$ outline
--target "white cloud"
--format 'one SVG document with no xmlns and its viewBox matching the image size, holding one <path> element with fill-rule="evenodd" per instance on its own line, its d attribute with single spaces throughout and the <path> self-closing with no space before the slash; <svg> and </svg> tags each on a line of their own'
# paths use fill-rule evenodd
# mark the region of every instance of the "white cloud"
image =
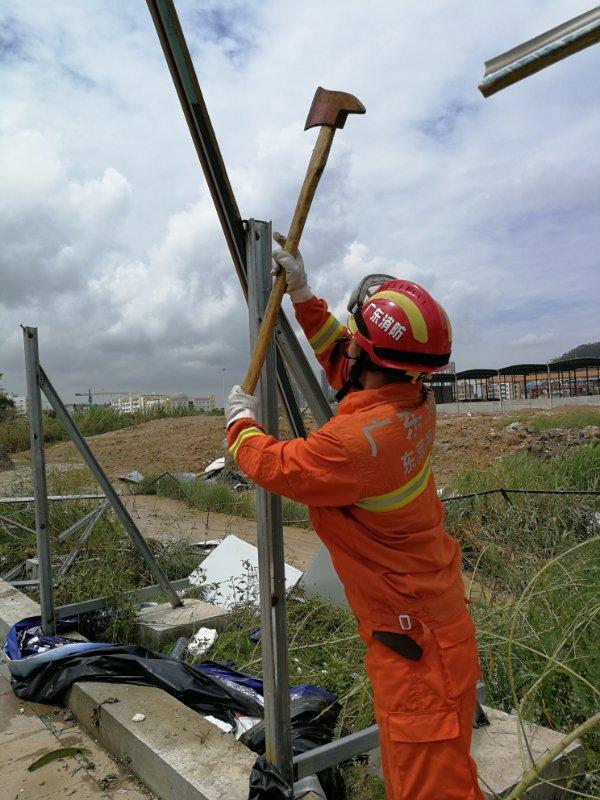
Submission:
<svg viewBox="0 0 600 800">
<path fill-rule="evenodd" d="M 530 333 L 519 337 L 511 342 L 511 344 L 517 347 L 534 347 L 556 341 L 558 337 L 556 334 L 550 333 L 542 333 L 538 334 Z"/>
<path fill-rule="evenodd" d="M 598 255 L 600 247 L 598 184 L 600 118 L 593 101 L 600 48 L 578 54 L 484 102 L 476 90 L 484 60 L 587 9 L 583 0 L 509 0 L 502 4 L 435 0 L 426 4 L 378 3 L 377 12 L 359 0 L 255 2 L 205 0 L 177 6 L 243 217 L 273 219 L 275 229 L 287 229 L 316 133 L 301 130 L 316 84 L 353 91 L 367 105 L 367 116 L 351 119 L 337 136 L 301 245 L 312 286 L 343 317 L 348 292 L 365 273 L 382 270 L 421 282 L 445 305 L 453 321 L 457 367 L 500 366 L 532 357 L 544 360 L 597 337 Z M 220 391 L 222 364 L 231 382 L 242 377 L 248 352 L 246 310 L 221 231 L 145 4 L 56 1 L 52 6 L 33 0 L 4 12 L 1 145 L 0 364 L 8 389 L 23 388 L 20 322 L 39 325 L 43 359 L 65 397 L 85 386 L 135 389 Z"/>
</svg>

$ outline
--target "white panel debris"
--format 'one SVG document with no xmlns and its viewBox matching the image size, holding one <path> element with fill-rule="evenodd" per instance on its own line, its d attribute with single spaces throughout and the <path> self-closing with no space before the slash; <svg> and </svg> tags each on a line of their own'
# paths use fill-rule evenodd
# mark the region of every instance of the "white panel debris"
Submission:
<svg viewBox="0 0 600 800">
<path fill-rule="evenodd" d="M 230 609 L 234 606 L 246 602 L 259 603 L 258 565 L 258 548 L 230 534 L 210 553 L 197 569 L 188 577 L 192 586 L 203 586 L 206 590 L 206 601 Z M 301 571 L 286 564 L 285 569 L 286 587 L 288 591 L 298 582 L 302 575 Z"/>
<path fill-rule="evenodd" d="M 190 654 L 195 657 L 206 653 L 212 646 L 215 642 L 218 636 L 216 629 L 201 627 L 191 639 L 188 645 L 187 649 Z"/>
</svg>

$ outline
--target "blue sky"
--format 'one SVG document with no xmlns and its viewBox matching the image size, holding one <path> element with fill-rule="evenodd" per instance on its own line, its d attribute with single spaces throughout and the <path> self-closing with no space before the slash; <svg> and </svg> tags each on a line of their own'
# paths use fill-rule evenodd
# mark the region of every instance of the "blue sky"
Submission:
<svg viewBox="0 0 600 800">
<path fill-rule="evenodd" d="M 384 271 L 421 282 L 446 306 L 455 328 L 454 358 L 459 369 L 549 359 L 578 344 L 600 339 L 598 319 L 600 231 L 600 104 L 595 77 L 600 73 L 600 48 L 596 45 L 485 101 L 477 90 L 485 60 L 590 8 L 577 0 L 379 2 L 374 5 L 355 0 L 256 2 L 179 0 L 177 7 L 243 216 L 272 219 L 276 229 L 286 230 L 317 131 L 303 132 L 304 119 L 317 85 L 354 92 L 367 106 L 367 116 L 350 119 L 338 136 L 301 244 L 312 287 L 341 314 L 352 285 L 367 272 Z M 18 392 L 24 388 L 20 323 L 39 326 L 42 361 L 67 402 L 88 385 L 97 389 L 220 392 L 223 365 L 229 384 L 242 379 L 248 355 L 247 314 L 231 263 L 145 3 L 94 0 L 14 3 L 3 0 L 0 4 L 0 370 L 5 388 Z"/>
</svg>

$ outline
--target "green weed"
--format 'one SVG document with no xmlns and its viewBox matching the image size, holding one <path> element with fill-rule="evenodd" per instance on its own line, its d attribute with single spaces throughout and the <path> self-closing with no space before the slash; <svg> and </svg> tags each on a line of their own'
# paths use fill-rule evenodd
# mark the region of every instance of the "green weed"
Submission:
<svg viewBox="0 0 600 800">
<path fill-rule="evenodd" d="M 551 429 L 578 429 L 589 426 L 600 426 L 600 407 L 584 406 L 565 406 L 562 410 L 558 410 L 552 413 L 522 411 L 512 414 L 505 414 L 494 424 L 495 430 L 503 430 L 511 423 L 518 422 L 527 427 L 530 431 L 538 433 Z"/>
<path fill-rule="evenodd" d="M 111 407 L 92 406 L 88 409 L 75 411 L 73 415 L 73 420 L 83 435 L 87 437 L 134 426 L 156 419 L 171 417 L 193 416 L 199 413 L 193 409 L 172 409 L 162 406 L 145 411 L 128 414 L 122 413 Z M 4 445 L 6 452 L 11 453 L 30 449 L 28 422 L 26 416 L 13 414 L 0 421 L 0 444 Z M 69 439 L 67 433 L 53 411 L 43 411 L 44 442 L 48 444 Z"/>
<path fill-rule="evenodd" d="M 208 482 L 199 479 L 185 484 L 168 475 L 156 478 L 151 475 L 136 489 L 136 493 L 147 494 L 154 494 L 184 501 L 191 507 L 204 511 L 228 514 L 250 519 L 256 519 L 256 496 L 254 490 L 244 491 L 237 491 L 223 481 Z M 283 516 L 284 524 L 304 527 L 308 527 L 308 512 L 306 506 L 283 497 Z"/>
</svg>

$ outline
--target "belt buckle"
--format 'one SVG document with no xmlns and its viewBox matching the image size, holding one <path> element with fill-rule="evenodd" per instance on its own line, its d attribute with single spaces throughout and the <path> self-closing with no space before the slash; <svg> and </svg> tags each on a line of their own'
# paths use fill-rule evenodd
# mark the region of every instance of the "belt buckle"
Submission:
<svg viewBox="0 0 600 800">
<path fill-rule="evenodd" d="M 399 614 L 398 619 L 401 629 L 407 631 L 412 630 L 412 621 L 410 615 L 406 614 Z"/>
</svg>

